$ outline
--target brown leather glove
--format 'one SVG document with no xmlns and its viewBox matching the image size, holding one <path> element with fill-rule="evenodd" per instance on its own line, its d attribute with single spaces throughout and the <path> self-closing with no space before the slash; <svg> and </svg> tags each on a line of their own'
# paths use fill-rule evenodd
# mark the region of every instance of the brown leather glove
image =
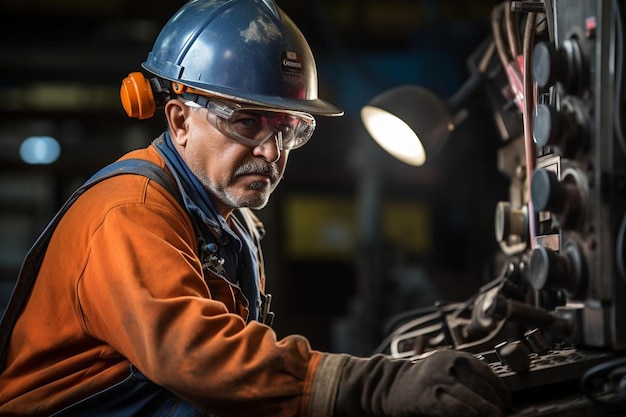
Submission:
<svg viewBox="0 0 626 417">
<path fill-rule="evenodd" d="M 502 417 L 511 404 L 510 394 L 504 383 L 492 372 L 489 366 L 467 353 L 451 350 L 443 350 L 417 362 L 408 360 L 394 359 L 381 355 L 377 355 L 370 358 L 359 358 L 343 355 L 343 360 L 330 360 L 343 365 L 335 366 L 338 373 L 332 417 L 360 416 L 383 417 L 393 416 L 398 417 L 420 416 L 437 417 L 476 417 L 480 416 L 495 417 Z"/>
</svg>

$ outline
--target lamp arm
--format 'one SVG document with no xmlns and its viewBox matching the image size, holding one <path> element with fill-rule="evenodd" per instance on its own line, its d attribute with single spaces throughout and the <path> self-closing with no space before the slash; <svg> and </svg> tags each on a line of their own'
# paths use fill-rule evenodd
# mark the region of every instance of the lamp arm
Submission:
<svg viewBox="0 0 626 417">
<path fill-rule="evenodd" d="M 456 113 L 460 108 L 468 97 L 469 97 L 478 89 L 485 79 L 484 74 L 479 72 L 474 72 L 461 86 L 449 100 L 448 98 L 448 104 L 450 108 L 452 113 Z"/>
<path fill-rule="evenodd" d="M 472 71 L 470 76 L 448 101 L 448 104 L 453 114 L 458 112 L 461 106 L 469 96 L 471 96 L 481 85 L 485 80 L 486 76 L 485 75 L 495 51 L 495 44 L 493 39 L 489 44 L 480 60 L 480 63 L 476 69 Z"/>
</svg>

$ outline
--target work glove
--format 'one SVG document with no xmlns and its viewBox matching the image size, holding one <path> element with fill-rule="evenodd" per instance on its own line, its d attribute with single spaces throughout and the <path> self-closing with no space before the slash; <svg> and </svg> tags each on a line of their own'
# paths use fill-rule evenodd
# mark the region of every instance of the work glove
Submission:
<svg viewBox="0 0 626 417">
<path fill-rule="evenodd" d="M 377 355 L 370 358 L 358 358 L 347 355 L 332 355 L 324 365 L 326 376 L 314 382 L 313 390 L 315 393 L 317 382 L 326 383 L 325 389 L 330 395 L 330 390 L 336 389 L 334 398 L 329 396 L 329 405 L 333 410 L 325 410 L 327 417 L 367 416 L 372 417 L 408 417 L 412 416 L 437 417 L 502 417 L 510 406 L 511 400 L 510 394 L 504 383 L 491 370 L 489 366 L 468 353 L 447 349 L 435 353 L 416 362 L 406 359 L 394 359 L 381 355 Z M 332 373 L 336 374 L 335 378 L 327 379 Z M 311 413 L 314 417 L 319 414 Z"/>
</svg>

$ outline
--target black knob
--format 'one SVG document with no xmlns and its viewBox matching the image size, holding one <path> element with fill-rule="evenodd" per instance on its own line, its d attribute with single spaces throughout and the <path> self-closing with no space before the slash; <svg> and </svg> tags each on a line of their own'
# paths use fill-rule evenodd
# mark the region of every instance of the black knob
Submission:
<svg viewBox="0 0 626 417">
<path fill-rule="evenodd" d="M 565 198 L 565 191 L 563 186 L 560 182 L 555 172 L 547 169 L 538 169 L 534 171 L 531 180 L 531 196 L 535 211 L 546 211 L 559 212 L 563 206 Z"/>
<path fill-rule="evenodd" d="M 557 49 L 553 44 L 544 42 L 537 43 L 533 49 L 532 66 L 533 77 L 539 87 L 543 88 L 555 83 L 558 81 L 564 86 L 567 92 L 574 93 L 581 92 L 585 78 L 583 55 L 580 46 L 576 39 L 566 39 L 561 47 Z"/>
<path fill-rule="evenodd" d="M 584 174 L 574 170 L 567 170 L 564 174 L 563 179 L 559 181 L 555 172 L 548 169 L 541 168 L 536 170 L 533 174 L 531 180 L 531 197 L 536 212 L 549 211 L 553 214 L 554 225 L 563 229 L 576 229 L 580 224 L 582 213 L 584 212 L 585 198 Z"/>
<path fill-rule="evenodd" d="M 584 255 L 578 244 L 571 242 L 565 245 L 562 255 L 543 246 L 539 246 L 533 250 L 529 263 L 529 268 L 528 279 L 530 283 L 535 290 L 564 290 L 570 299 L 578 299 L 584 295 L 588 276 L 587 265 Z"/>
<path fill-rule="evenodd" d="M 543 146 L 553 144 L 557 144 L 562 136 L 562 126 L 561 119 L 558 112 L 554 107 L 544 104 L 538 104 L 534 115 L 533 116 L 533 135 L 538 145 Z"/>
<path fill-rule="evenodd" d="M 553 348 L 545 336 L 539 329 L 535 328 L 526 332 L 524 336 L 527 343 L 533 351 L 538 354 L 542 354 L 547 352 Z"/>
<path fill-rule="evenodd" d="M 497 355 L 503 363 L 507 364 L 514 372 L 524 372 L 529 370 L 530 366 L 530 362 L 529 352 L 522 342 L 518 341 L 511 342 L 504 342 L 496 346 L 495 349 Z"/>
<path fill-rule="evenodd" d="M 532 253 L 529 264 L 529 280 L 532 286 L 536 290 L 559 289 L 560 285 L 568 273 L 568 268 L 566 259 L 555 252 L 543 246 L 538 246 Z"/>
<path fill-rule="evenodd" d="M 568 108 L 564 103 L 560 112 L 554 107 L 543 103 L 538 104 L 534 113 L 532 126 L 534 139 L 539 146 L 555 145 L 559 147 L 564 155 L 570 155 L 574 153 L 582 146 L 583 138 L 583 130 L 579 122 L 575 111 L 576 105 L 568 103 Z"/>
<path fill-rule="evenodd" d="M 532 63 L 532 74 L 539 87 L 545 87 L 556 82 L 558 77 L 558 73 L 560 68 L 560 61 L 558 52 L 551 43 L 540 42 L 536 44 L 533 50 Z"/>
</svg>

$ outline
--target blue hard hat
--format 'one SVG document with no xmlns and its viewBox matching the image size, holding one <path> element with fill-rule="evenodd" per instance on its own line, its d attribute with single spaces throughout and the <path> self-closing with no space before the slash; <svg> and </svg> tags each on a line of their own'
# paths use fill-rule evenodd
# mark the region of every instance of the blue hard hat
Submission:
<svg viewBox="0 0 626 417">
<path fill-rule="evenodd" d="M 342 110 L 318 97 L 317 69 L 312 52 L 302 33 L 288 16 L 271 0 L 192 0 L 185 4 L 164 26 L 146 60 L 142 65 L 146 70 L 164 79 L 194 88 L 210 94 L 259 105 L 305 112 L 318 115 L 337 116 L 344 114 Z"/>
</svg>

